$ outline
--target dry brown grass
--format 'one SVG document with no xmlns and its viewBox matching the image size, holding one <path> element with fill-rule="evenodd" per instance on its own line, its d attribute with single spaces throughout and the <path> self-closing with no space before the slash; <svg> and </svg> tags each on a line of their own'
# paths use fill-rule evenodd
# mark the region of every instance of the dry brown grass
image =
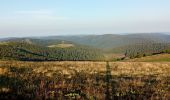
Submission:
<svg viewBox="0 0 170 100">
<path fill-rule="evenodd" d="M 108 98 L 121 99 L 119 100 L 126 99 L 133 99 L 142 100 L 147 98 L 147 100 L 161 99 L 164 100 L 168 99 L 170 96 L 169 86 L 170 80 L 169 82 L 170 72 L 170 62 L 109 62 L 109 68 L 106 62 L 101 62 L 79 61 L 75 62 L 71 61 L 65 61 L 59 62 L 61 61 L 51 62 L 33 62 L 11 61 L 0 61 L 0 76 L 4 82 L 0 83 L 0 93 L 3 92 L 3 93 L 7 92 L 11 93 L 10 96 L 17 97 L 19 93 L 25 96 L 29 94 L 31 99 L 38 96 L 41 98 L 46 95 L 47 99 L 54 97 L 51 93 L 57 93 L 55 94 L 62 98 L 66 98 L 60 93 L 66 93 L 66 95 L 72 95 L 67 93 L 73 90 L 72 94 L 79 95 L 83 99 L 87 99 L 110 100 L 106 97 L 110 95 Z M 76 92 L 76 88 L 81 93 L 79 94 Z M 48 90 L 49 93 L 44 91 Z M 26 92 L 20 92 L 24 90 Z M 9 92 L 14 91 L 16 92 Z"/>
<path fill-rule="evenodd" d="M 8 69 L 6 68 L 0 68 L 0 75 L 2 75 L 8 72 Z"/>
<path fill-rule="evenodd" d="M 138 75 L 136 76 L 145 75 L 153 75 L 166 76 L 170 76 L 169 74 L 170 72 L 170 63 L 168 62 L 112 62 L 114 63 L 110 63 L 110 65 L 112 69 L 111 72 L 112 70 L 112 75 L 118 75 L 122 74 L 130 76 L 134 76 Z"/>
<path fill-rule="evenodd" d="M 0 67 L 7 66 L 14 66 L 20 68 L 24 67 L 28 67 L 33 68 L 33 71 L 37 73 L 44 73 L 49 71 L 50 70 L 51 72 L 55 72 L 57 71 L 68 75 L 74 74 L 75 70 L 77 72 L 81 72 L 83 71 L 89 73 L 89 74 L 97 72 L 101 73 L 106 71 L 106 63 L 104 62 L 100 62 L 80 61 L 76 62 L 70 61 L 65 61 L 59 62 L 61 61 L 51 62 L 30 62 L 12 61 L 0 61 Z M 166 76 L 170 76 L 170 62 L 110 62 L 109 64 L 111 68 L 111 71 L 112 75 L 126 75 L 130 76 L 142 75 L 157 75 Z M 2 74 L 6 72 L 7 70 L 7 68 L 0 68 L 0 73 Z"/>
<path fill-rule="evenodd" d="M 51 45 L 47 47 L 53 48 L 60 47 L 58 48 L 63 48 L 74 47 L 74 44 L 59 44 L 55 45 Z"/>
</svg>

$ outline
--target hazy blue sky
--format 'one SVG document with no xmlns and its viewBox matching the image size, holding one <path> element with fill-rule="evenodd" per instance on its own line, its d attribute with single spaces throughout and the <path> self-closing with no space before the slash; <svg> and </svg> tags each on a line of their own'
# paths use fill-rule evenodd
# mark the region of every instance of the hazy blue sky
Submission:
<svg viewBox="0 0 170 100">
<path fill-rule="evenodd" d="M 0 37 L 19 36 L 30 36 L 51 35 L 55 35 L 76 34 L 100 34 L 121 33 L 156 32 L 170 32 L 170 0 L 0 0 Z"/>
</svg>

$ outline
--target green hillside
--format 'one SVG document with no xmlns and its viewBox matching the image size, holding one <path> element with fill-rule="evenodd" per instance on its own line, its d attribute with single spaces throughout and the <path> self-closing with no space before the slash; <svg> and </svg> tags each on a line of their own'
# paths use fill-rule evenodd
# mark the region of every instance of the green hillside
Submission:
<svg viewBox="0 0 170 100">
<path fill-rule="evenodd" d="M 101 49 L 106 50 L 114 48 L 124 47 L 125 46 L 139 44 L 143 44 L 160 43 L 170 43 L 170 35 L 163 34 L 159 33 L 151 33 L 153 34 L 146 33 L 143 33 L 139 34 L 135 34 L 119 35 L 112 34 L 98 35 L 84 35 L 76 36 L 60 36 L 46 37 L 38 38 L 40 39 L 53 41 L 58 40 L 70 41 L 75 43 L 80 44 L 91 46 Z"/>
<path fill-rule="evenodd" d="M 103 56 L 100 50 L 86 46 L 77 46 L 65 48 L 58 48 L 60 47 L 53 48 L 49 48 L 44 46 L 40 46 L 38 45 L 32 44 L 25 42 L 8 42 L 8 45 L 0 45 L 0 58 L 3 59 L 12 59 L 16 60 L 33 61 L 51 61 L 60 60 L 58 61 L 65 60 L 77 61 L 82 60 L 99 60 L 103 59 Z"/>
<path fill-rule="evenodd" d="M 170 48 L 170 43 L 145 43 L 141 44 L 138 44 L 128 45 L 120 47 L 109 49 L 105 52 L 116 53 L 124 53 L 125 55 L 125 52 L 127 56 L 134 56 L 138 54 L 136 53 L 140 54 L 144 54 L 149 55 L 164 52 L 162 51 L 169 50 Z"/>
<path fill-rule="evenodd" d="M 40 37 L 18 38 L 13 38 L 1 39 L 0 46 L 1 49 L 0 52 L 2 52 L 0 57 L 3 59 L 10 59 L 29 60 L 38 60 L 42 61 L 47 60 L 51 61 L 52 60 L 100 60 L 111 59 L 111 60 L 119 58 L 120 60 L 123 56 L 130 58 L 137 58 L 150 55 L 157 54 L 168 51 L 170 50 L 170 35 L 156 33 L 154 34 L 138 34 L 116 35 L 112 34 L 98 35 L 86 35 L 66 36 L 62 36 L 44 37 Z M 122 55 L 120 56 L 116 57 L 118 56 L 116 55 Z M 105 57 L 102 56 L 104 55 Z"/>
</svg>

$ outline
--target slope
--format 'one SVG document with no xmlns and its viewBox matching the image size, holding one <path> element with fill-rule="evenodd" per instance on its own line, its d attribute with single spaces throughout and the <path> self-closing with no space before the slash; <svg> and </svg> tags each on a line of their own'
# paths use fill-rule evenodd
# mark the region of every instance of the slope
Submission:
<svg viewBox="0 0 170 100">
<path fill-rule="evenodd" d="M 170 62 L 170 54 L 157 54 L 159 55 L 154 55 L 145 57 L 132 59 L 128 60 L 125 60 L 129 62 L 129 61 L 136 62 Z"/>
<path fill-rule="evenodd" d="M 60 36 L 46 37 L 42 37 L 38 39 L 49 40 L 61 40 L 74 42 L 74 43 L 86 45 L 95 47 L 96 48 L 107 50 L 113 48 L 121 47 L 129 45 L 137 44 L 141 44 L 156 43 L 170 43 L 170 35 L 165 34 L 161 33 L 144 33 L 146 34 L 143 33 L 139 34 L 135 34 L 119 35 L 112 34 L 96 35 L 83 35 L 67 36 Z"/>
<path fill-rule="evenodd" d="M 66 48 L 50 48 L 43 46 L 37 45 L 30 43 L 31 41 L 29 43 L 25 42 L 16 42 L 12 41 L 14 42 L 6 42 L 5 46 L 4 44 L 1 44 L 0 47 L 0 58 L 3 59 L 12 59 L 16 60 L 33 61 L 51 61 L 60 60 L 58 61 L 65 60 L 69 60 L 73 61 L 82 60 L 99 60 L 103 58 L 102 53 L 101 54 L 100 50 L 86 46 L 77 46 Z"/>
</svg>

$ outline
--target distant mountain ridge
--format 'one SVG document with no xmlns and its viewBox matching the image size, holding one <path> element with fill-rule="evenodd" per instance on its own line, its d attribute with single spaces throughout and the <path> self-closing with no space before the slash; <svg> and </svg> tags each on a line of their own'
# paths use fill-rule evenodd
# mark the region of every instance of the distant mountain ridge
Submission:
<svg viewBox="0 0 170 100">
<path fill-rule="evenodd" d="M 62 42 L 60 41 L 65 41 L 67 43 L 71 43 L 83 45 L 92 46 L 96 48 L 103 49 L 107 49 L 119 47 L 136 44 L 155 43 L 170 43 L 170 35 L 159 33 L 155 33 L 149 34 L 145 33 L 141 34 L 143 33 L 139 34 L 131 34 L 123 35 L 113 34 L 95 35 L 84 35 L 66 36 L 52 36 L 42 37 L 22 38 L 10 38 L 2 40 L 1 41 L 27 41 L 28 43 L 28 40 L 32 41 L 32 43 L 45 46 L 57 44 Z"/>
<path fill-rule="evenodd" d="M 138 44 L 145 43 L 170 43 L 170 35 L 158 33 L 154 34 L 154 33 L 152 34 L 131 34 L 123 35 L 113 34 L 97 35 L 92 35 L 76 36 L 77 35 L 73 36 L 61 36 L 45 37 L 44 37 L 38 39 L 53 40 L 59 40 L 57 39 L 62 40 L 69 41 L 79 44 L 85 45 L 92 46 L 96 48 L 103 49 L 108 49 L 113 48 L 120 47 L 128 45 Z"/>
</svg>

